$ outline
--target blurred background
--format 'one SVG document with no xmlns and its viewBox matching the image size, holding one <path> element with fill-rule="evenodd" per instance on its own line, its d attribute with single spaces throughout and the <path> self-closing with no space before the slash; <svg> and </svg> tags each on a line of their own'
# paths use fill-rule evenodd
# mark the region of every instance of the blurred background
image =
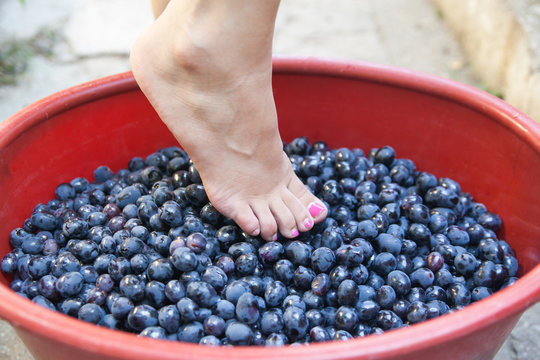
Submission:
<svg viewBox="0 0 540 360">
<path fill-rule="evenodd" d="M 374 62 L 416 70 L 455 80 L 482 89 L 502 98 L 536 120 L 540 122 L 540 0 L 283 0 L 278 14 L 274 47 L 275 55 L 317 56 Z M 62 89 L 101 77 L 129 70 L 129 53 L 131 45 L 141 30 L 153 21 L 149 0 L 0 0 L 0 122 L 25 106 Z M 540 359 L 540 305 L 527 311 L 495 358 L 498 360 Z M 28 360 L 32 359 L 9 325 L 0 320 L 0 360 Z"/>
<path fill-rule="evenodd" d="M 276 24 L 275 55 L 319 56 L 367 61 L 403 67 L 452 79 L 480 88 L 504 99 L 538 121 L 540 115 L 540 79 L 540 0 L 379 0 L 375 1 L 335 0 L 283 0 Z M 115 73 L 129 70 L 128 58 L 131 45 L 139 32 L 153 20 L 149 0 L 0 0 L 0 121 L 27 105 L 54 92 L 79 83 Z"/>
</svg>

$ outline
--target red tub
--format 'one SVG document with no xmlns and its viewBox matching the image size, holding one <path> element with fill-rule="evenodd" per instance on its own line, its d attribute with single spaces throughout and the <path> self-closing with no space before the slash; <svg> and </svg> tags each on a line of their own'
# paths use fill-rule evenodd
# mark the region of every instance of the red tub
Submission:
<svg viewBox="0 0 540 360">
<path fill-rule="evenodd" d="M 310 59 L 275 59 L 274 88 L 283 139 L 287 141 L 302 135 L 327 141 L 331 146 L 361 147 L 366 150 L 388 144 L 396 149 L 398 156 L 413 159 L 418 168 L 459 181 L 463 188 L 502 217 L 505 225 L 498 235 L 510 243 L 517 252 L 522 278 L 512 286 L 461 311 L 403 329 L 355 340 L 298 347 L 271 348 L 253 347 L 212 348 L 176 342 L 159 341 L 97 327 L 40 307 L 20 297 L 8 288 L 9 279 L 0 274 L 0 316 L 11 323 L 36 359 L 126 359 L 276 359 L 280 358 L 309 359 L 487 359 L 494 355 L 525 309 L 540 300 L 540 126 L 515 109 L 491 95 L 457 83 L 414 72 L 370 64 Z M 126 166 L 130 157 L 147 155 L 160 147 L 176 144 L 139 89 L 130 74 L 126 73 L 90 82 L 50 96 L 26 108 L 0 124 L 0 235 L 0 257 L 9 251 L 8 233 L 29 217 L 34 204 L 52 199 L 56 185 L 81 175 L 91 178 L 94 167 L 105 164 L 116 170 Z"/>
</svg>

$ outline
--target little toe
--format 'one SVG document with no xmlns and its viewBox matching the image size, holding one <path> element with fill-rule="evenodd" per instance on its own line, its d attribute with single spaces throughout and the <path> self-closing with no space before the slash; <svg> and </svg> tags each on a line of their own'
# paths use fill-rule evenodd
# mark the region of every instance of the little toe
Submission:
<svg viewBox="0 0 540 360">
<path fill-rule="evenodd" d="M 273 241 L 277 240 L 277 233 L 278 227 L 275 219 L 266 202 L 256 202 L 250 205 L 253 212 L 257 218 L 259 223 L 260 235 L 262 238 L 268 241 Z"/>
<path fill-rule="evenodd" d="M 296 176 L 290 183 L 288 187 L 292 194 L 297 197 L 300 201 L 305 207 L 314 220 L 315 223 L 321 222 L 326 216 L 328 211 L 324 203 L 313 194 L 309 190 Z"/>
<path fill-rule="evenodd" d="M 298 236 L 299 234 L 295 217 L 287 205 L 283 201 L 280 197 L 274 199 L 270 204 L 270 210 L 275 218 L 280 232 L 283 237 L 287 238 L 293 238 Z"/>
<path fill-rule="evenodd" d="M 242 230 L 249 234 L 253 236 L 258 236 L 261 232 L 259 220 L 251 208 L 251 207 L 244 203 L 240 203 L 243 205 L 234 211 L 234 215 L 232 218 Z"/>
<path fill-rule="evenodd" d="M 296 223 L 296 226 L 300 232 L 304 232 L 308 231 L 312 228 L 314 224 L 314 220 L 308 211 L 306 206 L 293 194 L 286 188 L 283 195 L 283 201 L 293 215 Z"/>
</svg>

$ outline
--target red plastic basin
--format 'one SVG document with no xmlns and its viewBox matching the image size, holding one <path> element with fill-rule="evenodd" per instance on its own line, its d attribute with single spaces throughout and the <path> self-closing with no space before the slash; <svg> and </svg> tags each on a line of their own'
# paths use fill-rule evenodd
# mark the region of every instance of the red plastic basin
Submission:
<svg viewBox="0 0 540 360">
<path fill-rule="evenodd" d="M 36 359 L 127 359 L 275 359 L 279 358 L 310 359 L 485 359 L 493 356 L 523 312 L 540 299 L 540 126 L 515 109 L 493 96 L 457 83 L 414 72 L 369 64 L 309 59 L 275 59 L 274 85 L 282 138 L 287 141 L 302 135 L 327 141 L 331 146 L 361 147 L 366 150 L 388 144 L 395 148 L 399 157 L 414 159 L 418 168 L 459 181 L 463 189 L 501 215 L 504 225 L 499 237 L 507 240 L 517 252 L 522 278 L 514 285 L 461 311 L 403 329 L 355 340 L 298 347 L 271 348 L 253 347 L 213 348 L 184 343 L 159 341 L 97 327 L 40 307 L 18 296 L 8 288 L 9 279 L 0 274 L 0 316 L 12 324 Z M 90 82 L 50 96 L 26 108 L 0 124 L 0 257 L 9 251 L 8 233 L 29 217 L 34 204 L 52 199 L 56 185 L 81 175 L 91 178 L 94 167 L 105 164 L 116 170 L 126 166 L 130 157 L 147 155 L 160 147 L 176 143 L 139 90 L 130 74 L 126 73 Z"/>
</svg>

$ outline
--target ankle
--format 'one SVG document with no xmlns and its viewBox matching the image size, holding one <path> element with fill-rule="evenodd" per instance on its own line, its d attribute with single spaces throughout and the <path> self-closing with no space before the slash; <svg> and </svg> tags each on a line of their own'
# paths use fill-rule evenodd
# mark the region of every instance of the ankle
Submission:
<svg viewBox="0 0 540 360">
<path fill-rule="evenodd" d="M 173 1 L 158 20 L 161 31 L 170 40 L 164 39 L 173 55 L 173 59 L 177 66 L 193 75 L 211 76 L 236 78 L 241 74 L 253 72 L 261 72 L 271 68 L 272 56 L 273 21 L 262 21 L 262 24 L 249 17 L 255 10 L 245 12 L 244 8 L 251 8 L 242 1 L 234 1 L 235 4 L 227 5 L 218 1 L 210 7 L 208 3 L 195 0 L 194 2 Z M 258 5 L 254 8 L 267 6 Z"/>
<path fill-rule="evenodd" d="M 218 70 L 219 63 L 215 58 L 210 49 L 201 44 L 196 44 L 190 37 L 182 33 L 180 33 L 175 35 L 172 41 L 172 58 L 175 66 L 181 69 L 185 72 L 193 76 L 208 76 L 210 71 L 214 72 Z"/>
</svg>

